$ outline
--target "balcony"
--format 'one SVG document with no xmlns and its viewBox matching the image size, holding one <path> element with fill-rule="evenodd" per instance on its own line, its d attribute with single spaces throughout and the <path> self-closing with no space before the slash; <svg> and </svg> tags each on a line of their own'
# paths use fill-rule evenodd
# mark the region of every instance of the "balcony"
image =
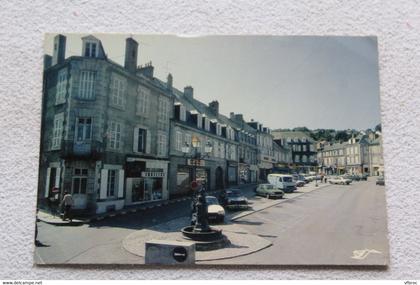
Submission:
<svg viewBox="0 0 420 285">
<path fill-rule="evenodd" d="M 69 159 L 73 158 L 76 159 L 95 159 L 100 158 L 104 151 L 104 143 L 97 141 L 84 141 L 80 142 L 68 141 L 64 141 L 63 148 L 62 157 Z"/>
</svg>

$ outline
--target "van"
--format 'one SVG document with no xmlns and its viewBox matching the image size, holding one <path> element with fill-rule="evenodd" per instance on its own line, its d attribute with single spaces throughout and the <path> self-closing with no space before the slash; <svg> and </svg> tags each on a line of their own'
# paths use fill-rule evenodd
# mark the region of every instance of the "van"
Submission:
<svg viewBox="0 0 420 285">
<path fill-rule="evenodd" d="M 287 193 L 290 193 L 296 190 L 296 184 L 293 180 L 293 176 L 292 175 L 278 174 L 269 174 L 268 177 L 268 182 L 274 186 L 282 190 Z"/>
</svg>

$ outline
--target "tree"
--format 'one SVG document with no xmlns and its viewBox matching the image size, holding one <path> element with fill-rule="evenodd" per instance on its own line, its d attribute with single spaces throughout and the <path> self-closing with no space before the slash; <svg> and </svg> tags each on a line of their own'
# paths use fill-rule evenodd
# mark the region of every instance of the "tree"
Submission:
<svg viewBox="0 0 420 285">
<path fill-rule="evenodd" d="M 350 139 L 350 135 L 345 131 L 338 131 L 336 134 L 334 139 L 341 142 L 346 141 Z"/>
</svg>

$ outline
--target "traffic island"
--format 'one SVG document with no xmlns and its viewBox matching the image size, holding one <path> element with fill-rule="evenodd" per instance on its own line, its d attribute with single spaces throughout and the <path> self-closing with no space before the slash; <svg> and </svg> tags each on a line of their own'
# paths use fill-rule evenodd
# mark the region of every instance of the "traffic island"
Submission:
<svg viewBox="0 0 420 285">
<path fill-rule="evenodd" d="M 232 224 L 229 224 L 218 227 L 219 230 L 223 229 L 224 236 L 230 241 L 222 248 L 202 251 L 196 250 L 195 255 L 195 259 L 197 263 L 208 261 L 217 260 L 228 259 L 250 254 L 251 254 L 264 249 L 272 245 L 271 242 L 257 235 L 248 232 L 236 225 Z M 148 229 L 139 230 L 127 236 L 122 243 L 124 249 L 129 252 L 138 256 L 145 257 L 145 247 L 146 243 L 152 240 L 165 242 L 166 241 L 172 241 L 185 242 L 186 240 L 179 230 L 180 226 L 185 223 L 185 219 L 181 218 L 170 223 Z M 203 246 L 203 242 L 197 241 L 192 241 L 198 247 Z"/>
</svg>

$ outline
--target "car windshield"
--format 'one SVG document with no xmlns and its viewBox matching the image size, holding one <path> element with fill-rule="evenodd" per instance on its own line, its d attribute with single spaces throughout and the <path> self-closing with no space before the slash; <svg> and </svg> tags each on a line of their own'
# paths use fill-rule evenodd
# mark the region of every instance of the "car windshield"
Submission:
<svg viewBox="0 0 420 285">
<path fill-rule="evenodd" d="M 292 177 L 283 177 L 282 180 L 283 178 L 283 182 L 292 182 Z"/>
<path fill-rule="evenodd" d="M 274 189 L 274 186 L 270 184 L 266 184 L 265 186 L 264 184 L 265 189 Z"/>
<path fill-rule="evenodd" d="M 242 196 L 241 192 L 236 190 L 231 190 L 233 191 L 228 191 L 227 194 L 227 196 L 232 197 L 238 197 Z"/>
<path fill-rule="evenodd" d="M 209 205 L 216 205 L 218 204 L 218 200 L 214 197 L 210 196 L 207 196 L 206 199 L 206 203 Z"/>
</svg>

